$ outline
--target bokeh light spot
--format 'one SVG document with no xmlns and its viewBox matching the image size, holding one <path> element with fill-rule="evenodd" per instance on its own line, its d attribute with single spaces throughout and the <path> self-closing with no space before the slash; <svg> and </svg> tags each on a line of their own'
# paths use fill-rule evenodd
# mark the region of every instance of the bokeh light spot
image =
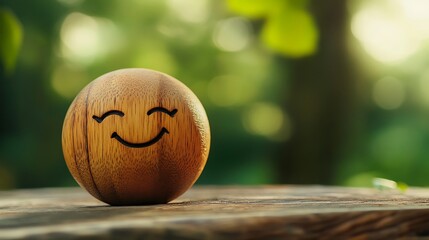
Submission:
<svg viewBox="0 0 429 240">
<path fill-rule="evenodd" d="M 414 32 L 412 32 L 406 23 L 398 15 L 390 16 L 385 10 L 369 6 L 370 7 L 363 8 L 354 15 L 352 19 L 352 33 L 362 44 L 365 50 L 375 59 L 384 63 L 393 63 L 403 61 L 412 54 L 419 48 L 420 40 L 414 36 Z"/>
<path fill-rule="evenodd" d="M 132 67 L 141 68 L 146 68 L 153 69 L 159 71 L 168 73 L 174 75 L 177 68 L 176 62 L 172 55 L 167 51 L 163 45 L 151 42 L 148 41 L 145 46 L 136 51 L 140 54 L 136 54 L 134 61 L 133 59 Z"/>
<path fill-rule="evenodd" d="M 90 80 L 88 76 L 85 73 L 78 69 L 75 69 L 69 66 L 63 65 L 56 68 L 53 72 L 51 79 L 51 85 L 54 91 L 61 96 L 68 99 L 73 99 L 76 95 Z"/>
<path fill-rule="evenodd" d="M 281 108 L 275 104 L 269 103 L 264 103 L 260 102 L 253 105 L 243 116 L 243 123 L 246 130 L 253 134 L 259 135 L 267 137 L 275 137 L 279 133 L 283 126 L 284 122 L 284 114 Z"/>
<path fill-rule="evenodd" d="M 405 91 L 402 82 L 395 78 L 391 77 L 386 77 L 377 81 L 374 86 L 373 91 L 373 98 L 376 104 L 381 108 L 388 110 L 392 110 L 400 107 L 405 99 Z"/>
<path fill-rule="evenodd" d="M 229 51 L 233 52 L 243 50 L 249 43 L 252 35 L 251 28 L 249 21 L 243 18 L 237 17 L 233 17 L 235 18 L 230 18 L 219 22 L 214 30 L 213 35 L 213 40 L 216 46 L 220 49 L 225 51 Z"/>
<path fill-rule="evenodd" d="M 106 19 L 93 17 L 76 12 L 68 15 L 63 22 L 61 29 L 61 37 L 62 43 L 61 48 L 61 52 L 66 59 L 81 63 L 92 63 L 96 58 L 101 56 L 116 48 L 119 44 L 119 35 L 116 28 L 112 22 Z"/>
<path fill-rule="evenodd" d="M 429 17 L 429 11 L 428 13 L 429 5 L 429 1 L 425 0 L 396 0 L 405 18 L 410 22 L 411 28 L 423 38 L 429 38 L 429 23 L 428 25 Z"/>
<path fill-rule="evenodd" d="M 368 0 L 364 1 L 357 1 L 360 6 L 352 18 L 351 25 L 351 29 L 353 34 L 361 43 L 366 52 L 375 59 L 383 63 L 392 64 L 400 63 L 417 53 L 420 48 L 428 43 L 429 37 L 429 15 L 427 10 L 429 7 L 429 1 L 423 0 L 389 0 L 371 1 Z"/>
<path fill-rule="evenodd" d="M 171 11 L 180 19 L 185 22 L 194 23 L 200 23 L 205 21 L 208 19 L 209 11 L 209 0 L 197 0 L 199 1 L 191 0 L 168 0 L 167 3 Z"/>
</svg>

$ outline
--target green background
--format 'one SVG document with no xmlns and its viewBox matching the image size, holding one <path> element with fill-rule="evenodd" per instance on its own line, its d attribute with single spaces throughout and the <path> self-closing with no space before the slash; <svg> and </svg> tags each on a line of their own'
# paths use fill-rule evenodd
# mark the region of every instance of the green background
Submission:
<svg viewBox="0 0 429 240">
<path fill-rule="evenodd" d="M 61 127 L 67 109 L 76 94 L 88 83 L 102 74 L 119 68 L 142 67 L 162 71 L 179 79 L 195 92 L 205 107 L 211 124 L 212 142 L 210 157 L 198 184 L 273 184 L 277 183 L 332 184 L 355 186 L 370 186 L 373 177 L 384 177 L 412 185 L 425 186 L 429 184 L 429 53 L 429 3 L 425 1 L 384 1 L 226 0 L 114 0 L 110 1 L 92 0 L 1 0 L 0 8 L 0 189 L 77 185 L 66 168 L 61 149 Z"/>
</svg>

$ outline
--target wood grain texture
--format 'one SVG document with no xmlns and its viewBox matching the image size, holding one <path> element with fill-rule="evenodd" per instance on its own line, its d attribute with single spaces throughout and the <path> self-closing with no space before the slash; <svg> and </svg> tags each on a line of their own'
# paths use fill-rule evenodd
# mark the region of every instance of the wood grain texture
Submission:
<svg viewBox="0 0 429 240">
<path fill-rule="evenodd" d="M 99 202 L 78 188 L 66 189 L 46 189 L 0 192 L 0 239 L 20 239 L 24 238 L 39 239 L 239 239 L 421 239 L 429 237 L 429 189 L 411 189 L 405 193 L 390 191 L 383 192 L 372 189 L 343 188 L 337 187 L 301 186 L 221 187 L 207 186 L 193 188 L 182 196 L 168 204 L 145 206 L 112 207 Z"/>
<path fill-rule="evenodd" d="M 62 140 L 64 157 L 71 173 L 77 182 L 96 198 L 112 205 L 131 205 L 165 203 L 184 193 L 197 179 L 205 166 L 210 146 L 210 133 L 208 120 L 203 107 L 195 95 L 185 85 L 168 75 L 147 69 L 123 69 L 108 73 L 94 80 L 79 93 L 71 105 L 64 120 Z"/>
</svg>

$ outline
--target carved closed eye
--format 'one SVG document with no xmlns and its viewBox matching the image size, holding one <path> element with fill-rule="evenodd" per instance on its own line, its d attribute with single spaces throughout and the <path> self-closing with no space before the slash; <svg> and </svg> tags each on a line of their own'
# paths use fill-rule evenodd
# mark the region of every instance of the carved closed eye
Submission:
<svg viewBox="0 0 429 240">
<path fill-rule="evenodd" d="M 99 117 L 95 115 L 92 118 L 99 123 L 103 122 L 103 120 L 109 116 L 113 115 L 117 115 L 121 117 L 122 117 L 125 115 L 122 111 L 116 110 L 111 110 L 107 112 L 106 112 L 100 117 Z M 166 114 L 170 116 L 170 117 L 174 117 L 178 110 L 176 109 L 174 109 L 170 111 L 168 109 L 161 107 L 155 107 L 151 109 L 147 112 L 147 114 L 148 116 L 155 112 L 161 112 Z"/>
<path fill-rule="evenodd" d="M 107 117 L 113 115 L 117 115 L 121 117 L 123 117 L 125 115 L 122 111 L 116 110 L 112 110 L 110 111 L 109 111 L 105 113 L 100 117 L 99 117 L 95 115 L 92 118 L 99 123 L 100 123 Z"/>
<path fill-rule="evenodd" d="M 147 115 L 150 115 L 155 112 L 160 112 L 168 114 L 170 117 L 174 117 L 174 116 L 177 112 L 179 110 L 175 109 L 172 109 L 174 110 L 170 111 L 162 107 L 155 107 L 151 109 L 147 112 Z"/>
</svg>

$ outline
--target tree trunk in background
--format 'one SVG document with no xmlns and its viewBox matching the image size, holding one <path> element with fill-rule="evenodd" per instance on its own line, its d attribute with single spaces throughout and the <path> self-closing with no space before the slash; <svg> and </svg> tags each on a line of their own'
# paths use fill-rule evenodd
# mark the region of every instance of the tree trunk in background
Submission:
<svg viewBox="0 0 429 240">
<path fill-rule="evenodd" d="M 350 70 L 349 54 L 347 48 L 347 34 L 349 27 L 346 1 L 338 0 L 330 1 L 312 1 L 312 8 L 320 33 L 318 52 L 308 58 L 293 60 L 283 59 L 291 66 L 290 73 L 291 82 L 285 100 L 285 107 L 291 117 L 293 130 L 292 136 L 282 149 L 279 161 L 279 180 L 283 183 L 298 183 L 329 184 L 333 182 L 333 174 L 341 153 L 347 133 L 349 116 L 353 108 L 353 102 L 355 94 L 355 82 Z"/>
</svg>

